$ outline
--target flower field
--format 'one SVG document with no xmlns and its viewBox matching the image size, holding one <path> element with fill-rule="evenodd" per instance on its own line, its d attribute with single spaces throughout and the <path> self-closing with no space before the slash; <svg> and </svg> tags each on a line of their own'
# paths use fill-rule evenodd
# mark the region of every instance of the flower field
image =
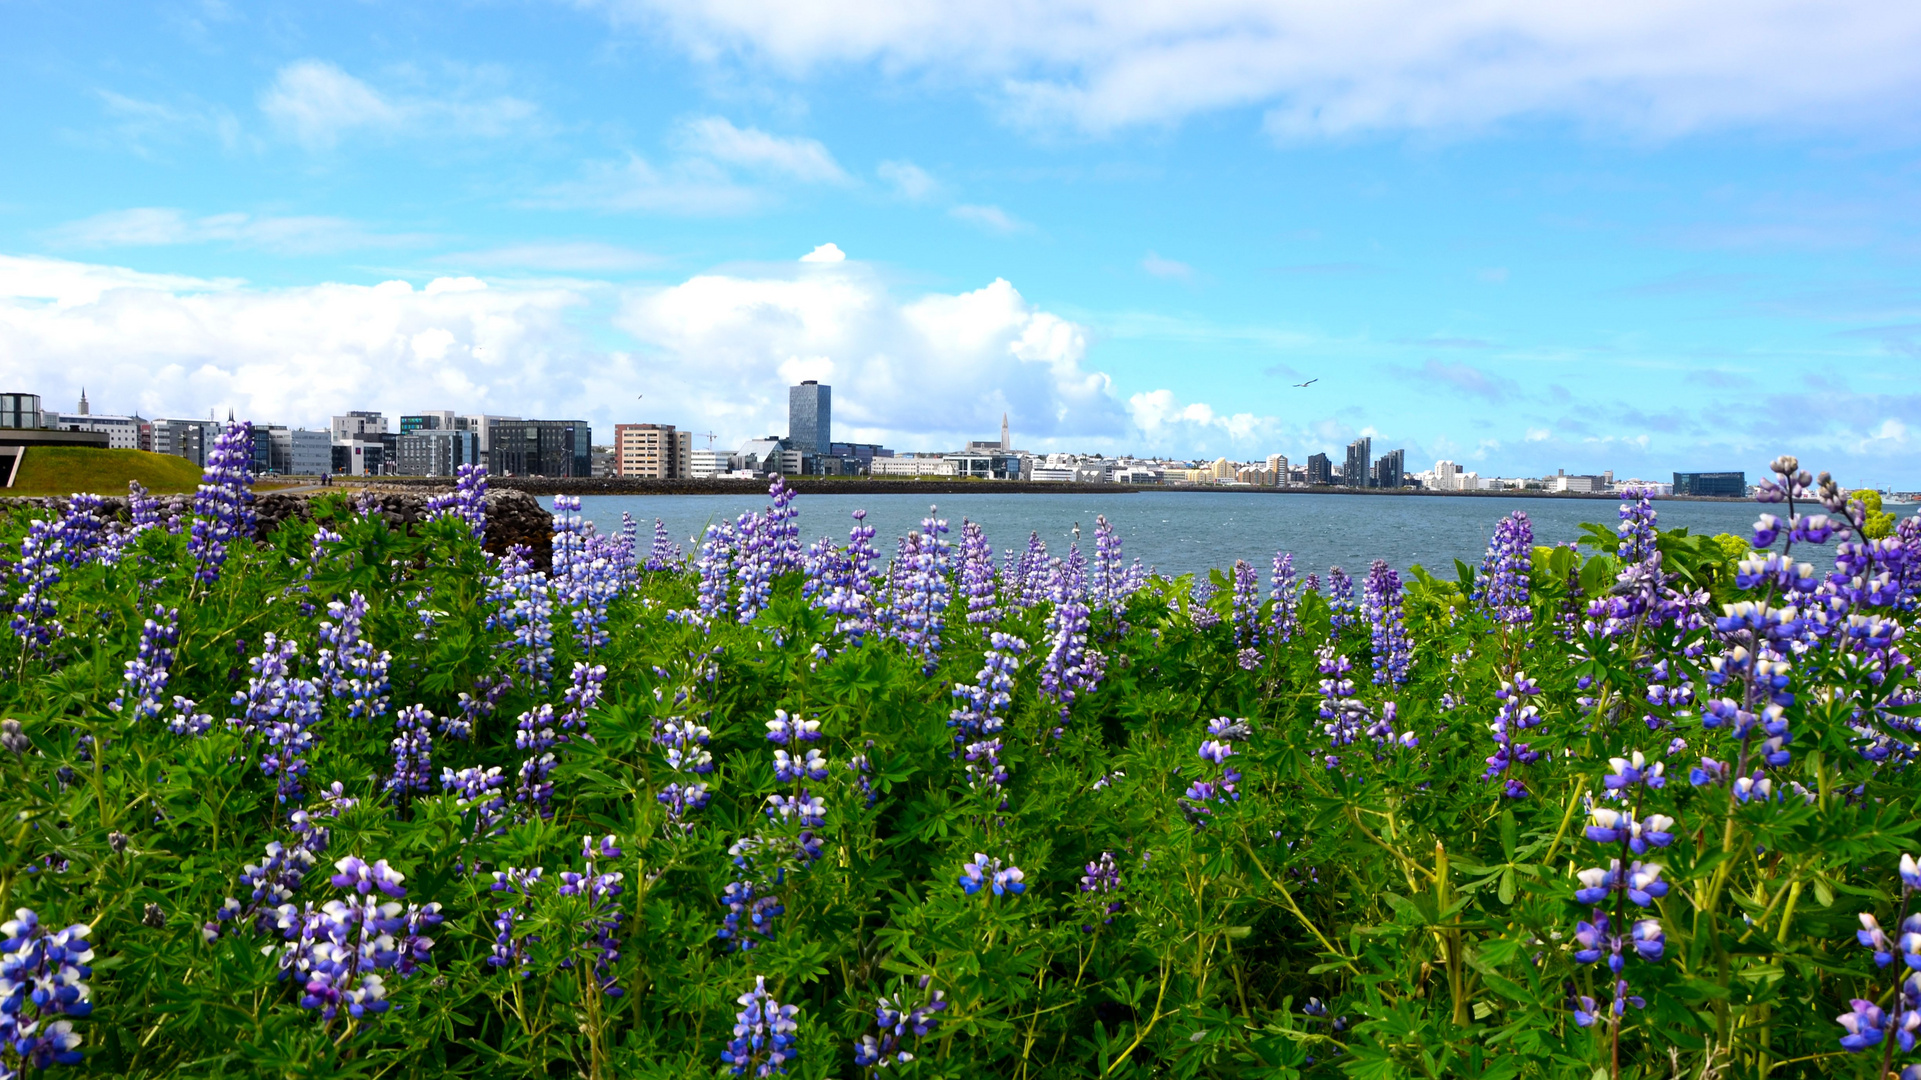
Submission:
<svg viewBox="0 0 1921 1080">
<path fill-rule="evenodd" d="M 1067 552 L 939 518 L 890 543 L 861 521 L 813 521 L 777 479 L 766 510 L 712 527 L 690 553 L 640 525 L 599 535 L 558 497 L 550 563 L 523 549 L 488 552 L 485 472 L 471 470 L 410 529 L 339 495 L 256 537 L 243 424 L 219 441 L 190 514 L 168 517 L 138 489 L 123 505 L 85 496 L 0 519 L 10 631 L 0 635 L 0 954 L 0 1074 L 324 1077 L 1671 1077 L 1921 1074 L 1921 925 L 1915 729 L 1921 698 L 1903 643 L 1921 597 L 1921 521 L 1888 519 L 1782 458 L 1751 538 L 1661 532 L 1655 504 L 1633 498 L 1578 546 L 1538 547 L 1524 514 L 1501 521 L 1483 564 L 1446 572 L 1233 565 L 1200 582 L 1151 575 L 1104 522 Z"/>
</svg>

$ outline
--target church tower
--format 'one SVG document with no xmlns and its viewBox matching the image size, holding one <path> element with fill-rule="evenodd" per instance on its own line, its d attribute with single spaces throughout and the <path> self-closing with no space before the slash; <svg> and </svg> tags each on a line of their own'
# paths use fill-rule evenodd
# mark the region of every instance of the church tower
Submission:
<svg viewBox="0 0 1921 1080">
<path fill-rule="evenodd" d="M 1001 428 L 1000 441 L 1000 449 L 1004 452 L 1008 452 L 1012 450 L 1010 430 L 1008 419 L 1008 414 L 1004 412 Z"/>
</svg>

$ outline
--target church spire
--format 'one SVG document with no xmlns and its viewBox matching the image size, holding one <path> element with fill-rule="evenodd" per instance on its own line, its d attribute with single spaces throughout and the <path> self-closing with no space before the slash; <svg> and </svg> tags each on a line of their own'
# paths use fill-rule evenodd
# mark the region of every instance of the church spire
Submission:
<svg viewBox="0 0 1921 1080">
<path fill-rule="evenodd" d="M 90 415 L 90 408 L 85 389 L 83 385 L 78 405 L 78 411 L 80 415 Z"/>
<path fill-rule="evenodd" d="M 1004 411 L 1000 439 L 1000 449 L 1004 452 L 1008 452 L 1012 450 L 1010 431 L 1008 418 L 1008 414 Z"/>
</svg>

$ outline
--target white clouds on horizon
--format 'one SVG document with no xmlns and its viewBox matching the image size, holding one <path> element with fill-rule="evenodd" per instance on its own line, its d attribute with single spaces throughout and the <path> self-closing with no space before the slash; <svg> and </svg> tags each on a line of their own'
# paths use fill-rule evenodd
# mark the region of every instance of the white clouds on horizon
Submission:
<svg viewBox="0 0 1921 1080">
<path fill-rule="evenodd" d="M 633 419 L 632 387 L 646 386 L 646 418 L 716 429 L 736 440 L 782 427 L 789 382 L 816 377 L 837 383 L 836 420 L 844 435 L 904 446 L 941 446 L 991 434 L 1007 411 L 1027 446 L 1086 449 L 1178 441 L 1181 424 L 1199 418 L 1215 439 L 1254 431 L 1242 417 L 1215 418 L 1207 405 L 1188 405 L 1142 432 L 1107 374 L 1088 366 L 1086 328 L 1030 303 L 1005 279 L 969 291 L 896 298 L 876 270 L 851 260 L 798 262 L 750 276 L 704 274 L 670 286 L 632 287 L 592 282 L 490 284 L 476 278 L 438 278 L 419 289 L 405 281 L 265 288 L 47 258 L 0 256 L 0 348 L 17 383 L 58 402 L 84 385 L 120 388 L 100 409 L 187 416 L 228 408 L 265 422 L 318 425 L 347 408 L 425 409 L 587 418 L 597 426 Z M 609 347 L 624 332 L 639 348 Z"/>
<path fill-rule="evenodd" d="M 941 0 L 879 7 L 837 0 L 794 3 L 783 0 L 600 0 L 616 20 L 663 28 L 701 61 L 741 56 L 796 77 L 846 64 L 871 64 L 891 75 L 928 72 L 993 88 L 1010 118 L 1022 124 L 1067 125 L 1098 132 L 1131 125 L 1168 123 L 1209 110 L 1251 106 L 1265 109 L 1268 130 L 1286 139 L 1385 130 L 1451 130 L 1540 116 L 1568 118 L 1658 136 L 1704 128 L 1776 123 L 1822 127 L 1907 118 L 1921 75 L 1911 58 L 1921 46 L 1921 7 L 1888 0 L 1842 0 L 1812 8 L 1796 0 L 1628 0 L 1608 5 L 1497 0 L 1364 0 L 1335 6 L 1310 0 L 1208 0 L 1172 5 L 1145 0 L 1006 0 L 988 3 Z"/>
<path fill-rule="evenodd" d="M 379 234 L 345 218 L 312 215 L 258 216 L 237 212 L 191 217 L 178 208 L 139 207 L 99 214 L 50 229 L 45 236 L 55 247 L 84 249 L 224 243 L 286 254 L 309 254 L 418 245 L 432 239 L 422 234 Z"/>
</svg>

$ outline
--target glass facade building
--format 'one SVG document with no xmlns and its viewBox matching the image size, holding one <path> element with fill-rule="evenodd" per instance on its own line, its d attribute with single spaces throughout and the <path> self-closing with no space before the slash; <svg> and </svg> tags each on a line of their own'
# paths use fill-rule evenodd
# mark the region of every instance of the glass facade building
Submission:
<svg viewBox="0 0 1921 1080">
<path fill-rule="evenodd" d="M 1673 477 L 1673 494 L 1677 496 L 1707 496 L 1740 498 L 1746 496 L 1745 472 L 1674 472 Z"/>
<path fill-rule="evenodd" d="M 811 456 L 826 453 L 831 445 L 831 387 L 809 380 L 790 388 L 790 417 L 788 442 L 792 448 Z"/>
</svg>

